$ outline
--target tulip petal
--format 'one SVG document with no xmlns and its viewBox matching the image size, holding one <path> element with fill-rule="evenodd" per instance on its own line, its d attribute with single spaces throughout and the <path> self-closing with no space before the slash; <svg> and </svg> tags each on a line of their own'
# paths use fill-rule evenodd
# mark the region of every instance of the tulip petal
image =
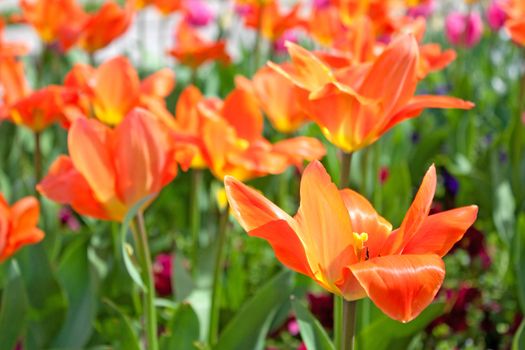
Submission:
<svg viewBox="0 0 525 350">
<path fill-rule="evenodd" d="M 425 109 L 430 108 L 448 109 L 450 108 L 463 109 L 467 110 L 473 108 L 475 105 L 471 102 L 449 96 L 429 95 L 418 95 L 420 96 L 415 96 L 410 100 L 408 104 L 403 107 L 398 111 L 396 113 L 384 127 L 385 131 L 405 120 L 416 117 Z"/>
<path fill-rule="evenodd" d="M 368 200 L 357 192 L 347 189 L 339 191 L 349 214 L 353 231 L 357 233 L 368 233 L 368 239 L 365 244 L 368 250 L 368 258 L 375 258 L 380 252 L 380 250 L 392 230 L 392 224 L 378 214 Z"/>
<path fill-rule="evenodd" d="M 332 284 L 341 279 L 345 267 L 357 261 L 353 248 L 353 232 L 349 215 L 337 187 L 332 183 L 328 174 L 319 161 L 314 161 L 306 167 L 301 180 L 300 189 L 300 206 L 295 218 L 300 228 L 301 239 L 304 243 L 309 262 L 315 273 L 322 274 L 318 278 Z M 319 267 L 320 271 L 314 271 Z"/>
<path fill-rule="evenodd" d="M 230 93 L 225 100 L 222 110 L 222 116 L 235 129 L 238 136 L 246 140 L 250 141 L 258 139 L 262 137 L 263 127 L 263 116 L 258 106 L 257 100 L 250 93 L 238 88 Z"/>
<path fill-rule="evenodd" d="M 321 88 L 328 83 L 333 81 L 334 77 L 329 67 L 324 64 L 321 60 L 312 53 L 298 45 L 288 42 L 286 44 L 293 63 L 293 68 L 286 70 L 280 66 L 272 62 L 267 62 L 270 67 L 289 79 L 299 87 L 309 91 L 315 91 Z"/>
<path fill-rule="evenodd" d="M 381 249 L 381 255 L 397 254 L 402 252 L 405 245 L 417 232 L 423 224 L 426 219 L 427 219 L 435 192 L 436 186 L 436 173 L 435 166 L 431 164 L 431 166 L 425 175 L 418 191 L 410 207 L 407 212 L 399 229 L 392 233 Z"/>
<path fill-rule="evenodd" d="M 521 18 L 517 19 L 515 19 L 507 21 L 505 25 L 506 29 L 513 40 L 517 43 L 521 45 L 525 45 L 525 19 Z"/>
<path fill-rule="evenodd" d="M 391 113 L 407 103 L 413 95 L 416 90 L 417 80 L 417 67 L 419 52 L 417 43 L 415 39 L 412 35 L 403 35 L 394 41 L 378 58 L 372 65 L 368 74 L 364 80 L 361 86 L 357 89 L 360 94 L 368 98 L 383 101 L 383 116 L 387 116 Z"/>
<path fill-rule="evenodd" d="M 174 88 L 175 84 L 175 74 L 172 70 L 168 68 L 164 68 L 150 75 L 143 80 L 140 85 L 140 89 L 141 93 L 146 95 L 160 98 L 164 98 L 168 96 Z"/>
<path fill-rule="evenodd" d="M 473 205 L 442 212 L 428 216 L 419 229 L 414 235 L 406 244 L 403 249 L 403 254 L 427 254 L 431 253 L 436 254 L 442 257 L 452 248 L 454 244 L 462 238 L 468 228 L 473 224 L 476 219 L 478 210 L 477 206 Z"/>
<path fill-rule="evenodd" d="M 95 76 L 95 86 L 94 90 L 95 96 L 95 100 L 94 107 L 97 118 L 107 124 L 114 125 L 118 124 L 131 109 L 137 104 L 139 96 L 140 81 L 137 73 L 129 61 L 123 57 L 117 57 L 102 64 L 97 70 Z"/>
<path fill-rule="evenodd" d="M 350 269 L 375 305 L 391 318 L 404 322 L 409 322 L 419 315 L 433 300 L 443 282 L 445 274 L 444 263 L 438 255 L 401 255 L 378 257 L 350 266 Z"/>
<path fill-rule="evenodd" d="M 115 189 L 116 178 L 113 163 L 113 157 L 111 153 L 111 146 L 109 143 L 109 135 L 112 131 L 93 119 L 85 119 L 81 118 L 74 121 L 70 129 L 68 137 L 68 146 L 71 159 L 74 166 L 87 182 L 100 202 L 105 203 L 112 201 L 116 194 Z"/>
<path fill-rule="evenodd" d="M 269 242 L 274 250 L 276 257 L 285 265 L 294 270 L 309 276 L 313 276 L 306 257 L 304 245 L 303 244 L 295 231 L 297 229 L 293 219 L 278 207 L 259 193 L 230 176 L 225 177 L 225 178 L 225 186 L 228 200 L 232 209 L 232 213 L 243 228 L 252 236 L 263 238 Z"/>
<path fill-rule="evenodd" d="M 11 209 L 11 213 L 12 227 L 13 231 L 20 232 L 29 230 L 34 228 L 38 223 L 40 211 L 39 203 L 36 198 L 32 197 L 26 197 L 21 199 L 14 204 Z"/>
<path fill-rule="evenodd" d="M 151 114 L 144 109 L 136 109 L 127 115 L 123 122 L 115 130 L 115 165 L 119 177 L 117 183 L 118 192 L 124 203 L 130 207 L 148 195 L 159 192 L 164 184 L 172 180 L 176 173 L 176 169 L 165 168 L 170 162 L 170 148 L 166 134 Z"/>
<path fill-rule="evenodd" d="M 123 209 L 120 217 L 110 217 L 111 213 L 106 212 L 84 178 L 74 167 L 70 158 L 66 156 L 59 156 L 51 166 L 47 175 L 37 186 L 37 190 L 46 197 L 60 204 L 68 204 L 72 206 L 74 210 L 81 214 L 105 220 L 113 219 L 118 220 L 122 219 L 126 211 Z"/>
</svg>

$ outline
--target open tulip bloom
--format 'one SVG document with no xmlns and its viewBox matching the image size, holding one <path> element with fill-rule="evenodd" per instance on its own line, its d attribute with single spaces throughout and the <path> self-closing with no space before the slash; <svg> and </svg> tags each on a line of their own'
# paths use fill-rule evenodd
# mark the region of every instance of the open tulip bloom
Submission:
<svg viewBox="0 0 525 350">
<path fill-rule="evenodd" d="M 427 172 L 413 202 L 398 229 L 392 231 L 392 225 L 377 213 L 369 202 L 361 195 L 349 189 L 338 190 L 319 161 L 313 161 L 304 171 L 300 187 L 301 202 L 297 213 L 293 218 L 259 193 L 232 177 L 225 177 L 226 191 L 234 216 L 249 235 L 259 237 L 268 241 L 274 250 L 276 257 L 286 266 L 311 278 L 325 289 L 350 301 L 368 297 L 389 317 L 404 322 L 410 321 L 416 317 L 431 303 L 443 282 L 445 274 L 445 267 L 442 258 L 463 235 L 476 219 L 478 208 L 473 205 L 429 215 L 436 186 L 436 172 L 433 165 Z"/>
</svg>

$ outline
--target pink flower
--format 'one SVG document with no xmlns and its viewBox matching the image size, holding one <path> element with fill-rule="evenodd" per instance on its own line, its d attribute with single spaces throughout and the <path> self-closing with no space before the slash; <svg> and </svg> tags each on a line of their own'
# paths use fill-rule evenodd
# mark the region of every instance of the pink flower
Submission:
<svg viewBox="0 0 525 350">
<path fill-rule="evenodd" d="M 172 294 L 172 256 L 169 254 L 160 254 L 156 256 L 153 267 L 154 281 L 156 291 L 159 296 L 168 296 Z"/>
<path fill-rule="evenodd" d="M 476 12 L 472 12 L 469 14 L 464 14 L 457 12 L 452 12 L 447 17 L 445 23 L 445 30 L 446 36 L 449 42 L 454 45 L 462 45 L 470 48 L 476 45 L 480 41 L 483 30 L 483 23 L 480 15 Z"/>
<path fill-rule="evenodd" d="M 505 11 L 501 8 L 501 2 L 497 0 L 493 0 L 489 6 L 486 13 L 488 23 L 492 30 L 498 31 L 504 24 L 507 18 Z"/>
<path fill-rule="evenodd" d="M 297 336 L 300 332 L 299 325 L 296 319 L 294 319 L 290 321 L 287 326 L 288 332 L 293 336 Z"/>
<path fill-rule="evenodd" d="M 215 15 L 212 10 L 210 6 L 201 0 L 188 0 L 186 3 L 186 21 L 192 26 L 197 27 L 207 26 L 210 22 L 214 20 Z"/>
<path fill-rule="evenodd" d="M 273 46 L 276 53 L 280 55 L 285 54 L 288 52 L 286 47 L 285 46 L 285 42 L 289 41 L 290 42 L 297 43 L 298 41 L 297 33 L 296 32 L 292 30 L 288 30 L 278 39 L 274 42 Z"/>
<path fill-rule="evenodd" d="M 313 0 L 312 7 L 313 5 L 313 8 L 318 10 L 319 9 L 325 8 L 329 6 L 330 6 L 330 0 Z"/>
<path fill-rule="evenodd" d="M 434 11 L 436 6 L 434 0 L 430 0 L 413 7 L 412 7 L 408 9 L 407 15 L 414 18 L 421 17 L 428 18 Z"/>
</svg>

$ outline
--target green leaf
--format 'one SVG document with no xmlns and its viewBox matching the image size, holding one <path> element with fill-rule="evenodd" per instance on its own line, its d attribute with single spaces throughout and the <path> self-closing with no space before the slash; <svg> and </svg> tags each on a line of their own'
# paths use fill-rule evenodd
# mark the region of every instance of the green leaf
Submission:
<svg viewBox="0 0 525 350">
<path fill-rule="evenodd" d="M 190 275 L 184 266 L 183 262 L 185 257 L 180 253 L 176 253 L 174 257 L 172 257 L 173 261 L 172 280 L 172 288 L 175 292 L 175 300 L 180 302 L 186 299 L 191 293 L 194 287 L 193 281 Z"/>
<path fill-rule="evenodd" d="M 125 266 L 130 276 L 137 285 L 143 291 L 145 291 L 145 286 L 139 271 L 132 261 L 128 251 L 126 247 L 127 247 L 126 239 L 129 227 L 135 217 L 147 202 L 154 198 L 155 194 L 151 194 L 142 199 L 135 204 L 126 214 L 121 227 L 121 234 L 120 232 L 122 254 L 124 261 Z"/>
<path fill-rule="evenodd" d="M 382 315 L 359 333 L 357 337 L 357 344 L 356 348 L 362 350 L 395 350 L 397 349 L 404 350 L 412 337 L 427 326 L 431 322 L 443 312 L 444 303 L 434 303 L 428 307 L 414 320 L 405 324 L 394 320 Z"/>
<path fill-rule="evenodd" d="M 69 306 L 65 322 L 57 338 L 54 342 L 54 346 L 58 348 L 83 348 L 88 341 L 93 331 L 92 323 L 95 319 L 97 308 L 95 281 L 95 277 L 91 268 L 88 256 L 89 236 L 78 236 L 77 240 L 70 243 L 59 266 L 58 273 L 58 277 L 65 290 L 69 302 Z"/>
<path fill-rule="evenodd" d="M 194 345 L 199 339 L 200 328 L 198 316 L 189 304 L 181 304 L 176 311 L 169 322 L 167 330 L 168 335 L 162 338 L 161 343 L 161 349 L 165 350 L 178 349 L 190 349 L 194 348 Z"/>
<path fill-rule="evenodd" d="M 119 317 L 120 321 L 116 328 L 112 327 L 115 336 L 111 336 L 115 350 L 141 350 L 140 342 L 136 332 L 130 320 L 126 314 L 116 305 L 108 299 L 104 299 L 104 303 L 112 309 Z"/>
<path fill-rule="evenodd" d="M 42 243 L 26 247 L 17 256 L 29 303 L 30 309 L 27 338 L 26 343 L 28 349 L 44 349 L 48 348 L 52 340 L 56 337 L 62 326 L 66 316 L 67 306 L 67 299 L 64 292 L 59 283 Z"/>
<path fill-rule="evenodd" d="M 292 297 L 292 307 L 299 325 L 301 336 L 305 344 L 307 349 L 314 350 L 334 350 L 335 348 L 325 330 L 318 320 L 317 320 L 303 304 L 296 299 Z"/>
<path fill-rule="evenodd" d="M 269 281 L 245 304 L 228 324 L 220 335 L 218 343 L 213 348 L 217 350 L 233 350 L 244 349 L 259 350 L 264 349 L 265 339 L 274 317 L 282 304 L 286 303 L 293 289 L 293 272 L 286 270 L 281 272 Z"/>
<path fill-rule="evenodd" d="M 521 307 L 521 311 L 525 313 L 525 214 L 523 214 L 519 217 L 518 222 L 517 229 L 515 233 L 513 242 L 514 250 L 513 258 L 514 263 L 514 267 L 516 272 L 517 282 L 517 291 L 519 303 Z"/>
<path fill-rule="evenodd" d="M 28 304 L 27 298 L 22 279 L 16 262 L 13 259 L 9 264 L 9 274 L 7 283 L 3 291 L 0 315 L 0 343 L 4 349 L 13 349 L 22 333 L 26 325 L 27 320 Z"/>
<path fill-rule="evenodd" d="M 494 223 L 502 240 L 505 244 L 509 245 L 514 231 L 515 219 L 514 215 L 516 206 L 515 201 L 510 184 L 506 181 L 498 185 L 495 192 L 495 205 L 493 215 Z"/>
<path fill-rule="evenodd" d="M 512 344 L 512 350 L 521 350 L 525 349 L 525 321 L 522 321 L 522 322 L 518 330 L 514 336 Z"/>
</svg>

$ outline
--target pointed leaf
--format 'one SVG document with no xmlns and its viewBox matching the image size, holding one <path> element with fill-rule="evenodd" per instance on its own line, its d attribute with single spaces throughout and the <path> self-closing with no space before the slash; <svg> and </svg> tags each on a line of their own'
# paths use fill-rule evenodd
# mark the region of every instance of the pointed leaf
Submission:
<svg viewBox="0 0 525 350">
<path fill-rule="evenodd" d="M 301 337 L 305 344 L 307 349 L 320 350 L 335 350 L 334 346 L 325 330 L 318 320 L 317 320 L 303 304 L 296 299 L 292 297 L 292 306 L 300 328 Z"/>
</svg>

